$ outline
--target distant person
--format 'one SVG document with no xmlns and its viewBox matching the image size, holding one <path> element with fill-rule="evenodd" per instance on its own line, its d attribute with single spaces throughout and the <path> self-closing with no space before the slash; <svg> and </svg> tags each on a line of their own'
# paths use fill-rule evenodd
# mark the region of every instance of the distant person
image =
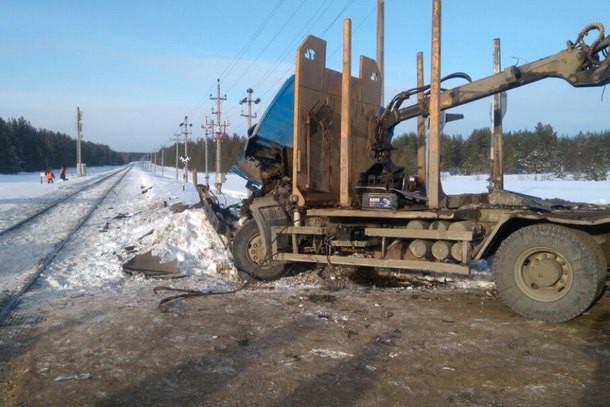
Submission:
<svg viewBox="0 0 610 407">
<path fill-rule="evenodd" d="M 51 169 L 48 169 L 47 172 L 47 181 L 49 184 L 54 182 L 55 177 L 54 174 Z"/>
<path fill-rule="evenodd" d="M 63 181 L 67 181 L 66 174 L 66 168 L 62 165 L 60 169 L 60 179 Z"/>
</svg>

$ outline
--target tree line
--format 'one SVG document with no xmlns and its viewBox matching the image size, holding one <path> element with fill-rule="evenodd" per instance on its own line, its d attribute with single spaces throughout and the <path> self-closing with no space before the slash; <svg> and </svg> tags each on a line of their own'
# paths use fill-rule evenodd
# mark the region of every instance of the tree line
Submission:
<svg viewBox="0 0 610 407">
<path fill-rule="evenodd" d="M 551 125 L 538 123 L 533 131 L 525 130 L 507 132 L 503 133 L 503 151 L 504 171 L 508 174 L 552 174 L 560 178 L 569 175 L 576 179 L 605 180 L 610 169 L 610 131 L 580 133 L 575 136 L 558 136 Z M 448 173 L 464 175 L 489 173 L 489 164 L 491 133 L 489 128 L 474 130 L 468 138 L 458 135 L 441 134 L 441 170 Z M 395 148 L 394 159 L 397 164 L 404 166 L 408 174 L 417 174 L 416 154 L 417 148 L 417 136 L 414 132 L 397 136 L 392 142 Z"/>
<path fill-rule="evenodd" d="M 43 171 L 50 168 L 57 168 L 61 166 L 76 167 L 76 140 L 65 134 L 43 129 L 35 129 L 25 118 L 21 117 L 17 119 L 12 118 L 7 120 L 0 119 L 0 173 L 8 174 L 22 172 Z M 81 141 L 81 161 L 89 166 L 122 165 L 132 160 L 133 156 L 128 153 L 121 153 L 111 150 L 109 146 L 88 141 Z"/>
<path fill-rule="evenodd" d="M 232 135 L 223 137 L 220 146 L 220 157 L 221 171 L 225 174 L 229 169 L 243 154 L 246 141 L 246 138 L 235 133 Z M 185 155 L 184 142 L 179 142 L 170 146 L 164 147 L 160 151 L 156 153 L 156 163 L 160 165 L 169 166 L 176 166 L 176 156 L 178 156 L 178 165 L 181 169 L 183 165 L 179 158 Z M 188 142 L 189 169 L 205 170 L 205 142 L 204 138 L 198 138 Z M 216 167 L 216 159 L 218 143 L 208 138 L 208 170 L 215 173 Z"/>
<path fill-rule="evenodd" d="M 503 136 L 503 157 L 505 173 L 509 174 L 532 173 L 536 174 L 549 173 L 559 177 L 569 175 L 577 179 L 605 180 L 610 169 L 610 131 L 580 133 L 575 136 L 558 136 L 551 125 L 538 123 L 534 130 L 506 131 Z M 76 140 L 67 135 L 44 129 L 35 129 L 24 117 L 0 121 L 0 173 L 43 171 L 48 168 L 57 168 L 62 165 L 72 167 L 76 166 Z M 490 128 L 475 129 L 466 139 L 461 135 L 441 134 L 441 171 L 463 175 L 489 173 L 489 162 L 491 135 Z M 89 166 L 122 165 L 142 158 L 145 154 L 115 152 L 106 145 L 81 141 L 81 160 Z M 407 133 L 394 138 L 393 143 L 396 150 L 393 154 L 394 161 L 405 168 L 408 174 L 417 174 L 417 134 Z M 235 133 L 222 139 L 220 159 L 222 172 L 228 172 L 229 168 L 243 154 L 246 138 Z M 188 142 L 189 167 L 201 171 L 205 169 L 204 138 L 197 138 Z M 176 166 L 176 150 L 179 157 L 185 155 L 183 142 L 162 148 L 155 156 L 157 164 L 161 164 L 162 156 L 164 166 Z M 208 143 L 208 169 L 215 172 L 217 142 L 210 139 Z M 177 164 L 182 168 L 182 161 Z"/>
</svg>

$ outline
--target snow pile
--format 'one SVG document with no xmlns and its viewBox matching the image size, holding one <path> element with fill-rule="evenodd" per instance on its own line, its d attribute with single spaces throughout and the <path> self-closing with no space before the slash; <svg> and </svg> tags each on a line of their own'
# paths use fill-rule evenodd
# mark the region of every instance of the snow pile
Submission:
<svg viewBox="0 0 610 407">
<path fill-rule="evenodd" d="M 161 259 L 162 263 L 176 261 L 178 272 L 188 277 L 176 283 L 195 289 L 216 289 L 233 288 L 239 278 L 228 251 L 219 237 L 210 225 L 201 208 L 190 208 L 199 202 L 199 198 L 193 186 L 154 173 L 139 165 L 134 167 L 117 192 L 107 198 L 90 222 L 73 240 L 53 263 L 45 277 L 49 286 L 58 289 L 117 288 L 125 284 L 147 284 L 142 276 L 131 277 L 123 272 L 123 264 L 136 255 L 150 252 Z M 174 205 L 187 208 L 181 212 L 175 212 L 170 208 Z M 240 197 L 230 196 L 229 200 L 238 201 Z"/>
</svg>

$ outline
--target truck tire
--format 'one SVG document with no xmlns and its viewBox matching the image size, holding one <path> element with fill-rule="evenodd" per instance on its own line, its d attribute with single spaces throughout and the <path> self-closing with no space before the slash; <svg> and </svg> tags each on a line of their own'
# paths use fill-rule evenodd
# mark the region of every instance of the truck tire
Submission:
<svg viewBox="0 0 610 407">
<path fill-rule="evenodd" d="M 597 299 L 603 288 L 607 267 L 603 252 L 592 237 L 583 232 L 552 224 L 538 224 L 525 227 L 508 236 L 501 244 L 495 256 L 492 269 L 500 297 L 513 311 L 525 317 L 552 322 L 562 322 L 576 317 L 581 314 Z"/>
<path fill-rule="evenodd" d="M 580 234 L 583 239 L 596 248 L 595 252 L 596 256 L 595 260 L 597 261 L 598 267 L 597 266 L 598 273 L 599 285 L 598 292 L 596 298 L 600 296 L 604 291 L 606 286 L 606 282 L 608 278 L 608 265 L 603 251 L 592 236 L 585 232 L 577 230 L 573 230 L 571 231 L 577 234 Z"/>
<path fill-rule="evenodd" d="M 238 269 L 260 280 L 272 280 L 280 278 L 284 274 L 285 264 L 272 260 L 266 259 L 265 246 L 257 225 L 254 220 L 250 220 L 243 226 L 238 231 L 232 243 L 232 252 L 234 263 Z"/>
</svg>

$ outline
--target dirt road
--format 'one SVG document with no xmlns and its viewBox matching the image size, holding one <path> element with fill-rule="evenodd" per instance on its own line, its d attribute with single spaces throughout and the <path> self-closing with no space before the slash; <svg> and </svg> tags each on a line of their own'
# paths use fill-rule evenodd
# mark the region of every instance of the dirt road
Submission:
<svg viewBox="0 0 610 407">
<path fill-rule="evenodd" d="M 444 287 L 378 288 L 347 283 L 341 288 L 330 288 L 306 273 L 297 284 L 266 284 L 226 296 L 199 297 L 170 304 L 166 313 L 160 311 L 152 287 L 159 282 L 127 284 L 123 288 L 49 299 L 40 292 L 30 294 L 9 326 L 2 327 L 0 404 L 4 406 L 140 406 L 163 405 L 222 406 L 388 406 L 424 405 L 487 406 L 607 406 L 610 390 L 610 291 L 582 317 L 563 324 L 549 324 L 516 317 L 488 290 L 458 290 Z"/>
</svg>

